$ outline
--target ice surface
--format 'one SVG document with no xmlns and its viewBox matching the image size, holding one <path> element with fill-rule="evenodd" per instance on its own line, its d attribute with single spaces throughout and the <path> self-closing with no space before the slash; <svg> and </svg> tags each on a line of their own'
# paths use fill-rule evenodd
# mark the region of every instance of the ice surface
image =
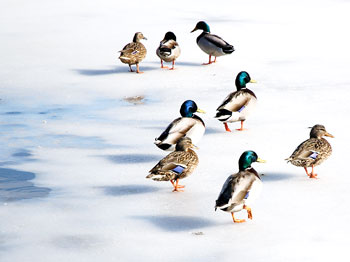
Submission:
<svg viewBox="0 0 350 262">
<path fill-rule="evenodd" d="M 1 25 L 0 102 L 1 131 L 0 148 L 0 262 L 29 261 L 268 261 L 348 261 L 350 181 L 346 166 L 349 148 L 349 77 L 350 40 L 348 33 L 350 2 L 338 0 L 236 1 L 225 2 L 201 1 L 117 1 L 111 0 L 89 1 L 3 0 L 0 4 Z M 173 193 L 170 182 L 156 182 L 145 178 L 151 168 L 166 154 L 153 144 L 154 140 L 179 113 L 179 107 L 186 99 L 193 99 L 207 114 L 201 115 L 207 126 L 206 133 L 198 145 L 199 166 L 191 176 L 180 182 L 186 186 L 184 193 Z M 260 157 L 267 160 L 266 164 L 254 163 L 254 168 L 263 174 L 263 192 L 252 209 L 254 219 L 242 224 L 233 224 L 230 214 L 214 210 L 215 201 L 226 178 L 238 169 L 237 162 L 241 153 L 250 149 L 256 151 Z M 238 72 L 246 69 L 258 83 L 248 85 L 258 97 L 257 109 L 245 123 L 247 131 L 226 133 L 222 124 L 214 118 L 215 110 L 227 94 L 235 90 L 234 79 Z M 284 161 L 300 142 L 308 138 L 309 126 L 322 123 L 335 138 L 328 139 L 333 148 L 333 155 L 316 169 L 319 179 L 308 179 L 303 170 Z M 209 58 L 195 45 L 198 32 L 189 34 L 199 20 L 207 20 L 213 33 L 221 36 L 237 50 L 231 55 L 217 58 L 217 64 L 202 66 Z M 118 51 L 129 42 L 138 30 L 148 38 L 144 43 L 148 51 L 147 58 L 139 65 L 144 74 L 128 73 L 128 67 L 118 60 Z M 182 50 L 174 71 L 162 70 L 155 51 L 165 33 L 170 30 L 175 33 Z M 246 219 L 246 213 L 240 212 L 237 217 Z M 131 97 L 143 97 L 137 104 Z M 230 125 L 232 130 L 239 127 L 238 123 Z"/>
</svg>

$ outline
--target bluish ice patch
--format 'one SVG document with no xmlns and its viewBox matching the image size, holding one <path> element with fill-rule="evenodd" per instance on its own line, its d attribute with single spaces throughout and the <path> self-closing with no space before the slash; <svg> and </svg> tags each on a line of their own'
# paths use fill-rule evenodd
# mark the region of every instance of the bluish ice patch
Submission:
<svg viewBox="0 0 350 262">
<path fill-rule="evenodd" d="M 35 174 L 31 172 L 21 171 L 15 169 L 5 168 L 0 168 L 0 202 L 4 202 L 17 201 L 27 199 L 47 197 L 52 189 L 45 187 L 37 187 L 29 180 L 33 180 L 35 178 Z"/>
<path fill-rule="evenodd" d="M 28 150 L 22 149 L 24 150 L 21 150 L 17 152 L 12 154 L 13 157 L 17 157 L 24 158 L 31 157 L 32 155 L 30 151 Z"/>
<path fill-rule="evenodd" d="M 11 111 L 9 112 L 5 112 L 5 115 L 20 115 L 24 113 L 17 111 Z"/>
<path fill-rule="evenodd" d="M 158 155 L 144 154 L 140 154 L 138 153 L 134 154 L 130 153 L 132 154 L 123 154 L 113 155 L 103 156 L 107 159 L 117 164 L 135 164 L 153 162 L 158 162 L 161 158 L 162 160 L 162 156 Z"/>
</svg>

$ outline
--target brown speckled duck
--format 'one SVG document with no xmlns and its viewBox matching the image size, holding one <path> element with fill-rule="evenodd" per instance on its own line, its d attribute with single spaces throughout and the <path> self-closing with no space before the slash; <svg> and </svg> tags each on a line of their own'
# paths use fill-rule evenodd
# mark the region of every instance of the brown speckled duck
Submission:
<svg viewBox="0 0 350 262">
<path fill-rule="evenodd" d="M 331 155 L 332 151 L 331 146 L 327 140 L 323 138 L 323 136 L 334 137 L 334 136 L 328 133 L 323 125 L 314 125 L 311 130 L 310 134 L 310 138 L 305 141 L 298 146 L 289 158 L 285 159 L 289 162 L 296 166 L 304 167 L 307 175 L 311 178 L 315 178 L 318 176 L 314 172 L 314 166 L 321 164 L 325 160 Z M 306 168 L 311 167 L 312 170 L 310 174 Z"/>
<path fill-rule="evenodd" d="M 122 63 L 129 64 L 130 72 L 134 72 L 130 66 L 136 64 L 136 72 L 139 73 L 144 73 L 139 70 L 139 63 L 145 58 L 147 51 L 145 47 L 140 41 L 142 39 L 147 40 L 147 39 L 141 32 L 137 32 L 134 36 L 133 41 L 125 46 L 122 51 L 118 51 L 121 53 L 119 57 Z"/>
<path fill-rule="evenodd" d="M 169 154 L 161 160 L 159 161 L 157 165 L 152 168 L 149 172 L 150 174 L 145 178 L 150 178 L 156 181 L 170 181 L 174 188 L 173 192 L 178 191 L 184 191 L 180 189 L 184 188 L 184 186 L 178 184 L 179 179 L 182 179 L 188 176 L 194 171 L 197 166 L 199 161 L 197 155 L 191 148 L 195 147 L 192 143 L 191 139 L 187 137 L 183 137 L 177 142 L 175 151 Z"/>
</svg>

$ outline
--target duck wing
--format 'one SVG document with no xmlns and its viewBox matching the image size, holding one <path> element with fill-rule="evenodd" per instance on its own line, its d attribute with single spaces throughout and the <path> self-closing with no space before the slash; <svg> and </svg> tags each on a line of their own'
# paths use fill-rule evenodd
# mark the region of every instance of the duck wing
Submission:
<svg viewBox="0 0 350 262">
<path fill-rule="evenodd" d="M 216 35 L 208 33 L 205 33 L 202 37 L 208 41 L 209 42 L 220 48 L 222 48 L 225 52 L 225 50 L 229 51 L 232 50 L 231 52 L 235 51 L 234 50 L 233 46 L 228 43 L 220 37 Z"/>
<path fill-rule="evenodd" d="M 156 140 L 156 141 L 165 142 L 169 144 L 176 144 L 176 141 L 182 137 L 185 136 L 188 131 L 197 123 L 194 119 L 187 117 L 181 117 L 176 119 L 171 123 L 169 125 L 166 129 Z"/>
<path fill-rule="evenodd" d="M 295 150 L 290 157 L 285 160 L 291 161 L 289 160 L 299 159 L 310 160 L 308 161 L 316 160 L 317 157 L 320 153 L 320 140 L 316 138 L 311 138 L 307 140 L 306 140 L 299 145 Z"/>
<path fill-rule="evenodd" d="M 255 180 L 257 176 L 250 174 L 246 171 L 242 171 L 240 172 L 229 176 L 225 182 L 217 200 L 216 201 L 216 208 L 224 209 L 233 205 L 237 205 L 241 204 L 247 195 Z"/>
<path fill-rule="evenodd" d="M 235 91 L 235 92 L 229 94 L 222 103 L 217 109 L 217 111 L 222 110 L 220 109 L 225 109 L 232 112 L 241 112 L 244 108 L 248 106 L 249 102 L 253 99 L 256 98 L 255 94 L 250 90 L 246 90 Z"/>
</svg>

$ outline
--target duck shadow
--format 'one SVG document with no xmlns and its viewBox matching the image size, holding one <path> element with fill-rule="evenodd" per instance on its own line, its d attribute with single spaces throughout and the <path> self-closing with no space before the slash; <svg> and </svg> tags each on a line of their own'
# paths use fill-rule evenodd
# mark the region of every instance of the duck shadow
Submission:
<svg viewBox="0 0 350 262">
<path fill-rule="evenodd" d="M 215 128 L 206 127 L 205 131 L 205 135 L 209 135 L 221 133 L 224 133 L 224 130 L 223 129 Z"/>
<path fill-rule="evenodd" d="M 133 216 L 130 218 L 136 219 L 143 220 L 148 222 L 156 226 L 165 231 L 172 232 L 176 232 L 193 230 L 201 228 L 204 228 L 216 225 L 213 221 L 201 217 L 189 216 L 166 216 L 163 215 L 159 216 Z"/>
<path fill-rule="evenodd" d="M 201 63 L 197 63 L 184 61 L 178 61 L 180 62 L 175 61 L 175 69 L 177 65 L 178 66 L 202 66 L 202 64 Z M 160 65 L 160 62 L 158 61 L 154 61 L 150 62 L 147 63 L 150 63 Z M 171 62 L 164 62 L 164 64 L 166 67 L 168 63 L 169 64 L 171 65 Z"/>
<path fill-rule="evenodd" d="M 135 73 L 136 75 L 136 72 L 132 72 L 129 71 L 129 67 L 127 65 L 125 66 L 118 66 L 112 67 L 109 69 L 73 69 L 73 71 L 81 75 L 88 76 L 98 76 L 115 74 L 126 73 L 124 74 L 131 73 Z M 155 70 L 158 68 L 153 67 L 140 65 L 140 71 L 148 71 Z M 136 69 L 133 65 L 132 67 L 134 71 L 135 70 L 136 71 Z"/>
<path fill-rule="evenodd" d="M 117 155 L 110 155 L 104 156 L 106 159 L 114 163 L 119 164 L 135 164 L 153 162 L 157 162 L 164 157 L 160 155 L 142 154 L 119 154 Z"/>
<path fill-rule="evenodd" d="M 289 180 L 295 178 L 295 175 L 291 173 L 287 173 L 271 172 L 273 173 L 269 172 L 268 173 L 261 175 L 260 176 L 262 181 L 265 182 L 272 182 L 284 180 Z"/>
<path fill-rule="evenodd" d="M 20 171 L 18 170 L 6 168 L 0 168 L 0 202 L 15 201 L 26 199 L 30 199 L 40 197 L 47 197 L 51 190 L 52 189 L 44 187 L 36 187 L 33 183 L 29 181 L 35 178 L 35 174 L 31 172 Z"/>
<path fill-rule="evenodd" d="M 108 186 L 98 187 L 103 190 L 106 195 L 118 197 L 122 196 L 131 195 L 135 195 L 151 193 L 156 192 L 160 190 L 160 188 L 154 186 L 138 185 L 133 185 L 132 184 L 128 185 Z"/>
</svg>

